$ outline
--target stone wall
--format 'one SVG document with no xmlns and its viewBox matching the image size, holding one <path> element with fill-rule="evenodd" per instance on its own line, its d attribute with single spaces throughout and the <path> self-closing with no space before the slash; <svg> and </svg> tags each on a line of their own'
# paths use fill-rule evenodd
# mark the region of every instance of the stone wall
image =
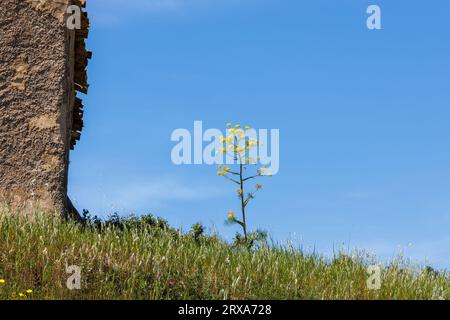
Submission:
<svg viewBox="0 0 450 320">
<path fill-rule="evenodd" d="M 67 5 L 84 5 L 84 0 L 2 0 L 0 7 L 0 203 L 22 210 L 38 206 L 44 209 L 60 212 L 73 211 L 70 201 L 67 197 L 67 182 L 69 158 L 69 151 L 79 137 L 82 126 L 82 103 L 76 96 L 76 90 L 87 93 L 86 72 L 87 59 L 91 56 L 85 51 L 84 40 L 87 36 L 88 24 L 87 16 L 83 16 L 83 30 L 70 30 L 66 27 L 65 18 Z"/>
</svg>

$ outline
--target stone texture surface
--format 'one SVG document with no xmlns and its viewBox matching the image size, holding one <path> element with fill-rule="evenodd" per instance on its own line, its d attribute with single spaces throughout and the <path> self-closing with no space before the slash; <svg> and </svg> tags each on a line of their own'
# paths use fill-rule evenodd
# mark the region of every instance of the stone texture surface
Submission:
<svg viewBox="0 0 450 320">
<path fill-rule="evenodd" d="M 75 0 L 2 0 L 0 7 L 0 202 L 24 211 L 36 205 L 45 209 L 61 212 L 69 211 L 71 204 L 67 196 L 67 184 L 69 153 L 75 133 L 79 136 L 80 124 L 78 119 L 77 130 L 73 129 L 74 123 L 75 102 L 76 83 L 74 83 L 77 60 L 76 52 L 77 32 L 66 28 L 64 20 L 64 13 L 67 5 L 80 3 Z"/>
<path fill-rule="evenodd" d="M 46 13 L 50 13 L 57 19 L 61 22 L 63 22 L 67 6 L 70 5 L 71 0 L 25 0 L 26 2 L 30 4 L 30 6 L 37 10 L 39 10 Z"/>
</svg>

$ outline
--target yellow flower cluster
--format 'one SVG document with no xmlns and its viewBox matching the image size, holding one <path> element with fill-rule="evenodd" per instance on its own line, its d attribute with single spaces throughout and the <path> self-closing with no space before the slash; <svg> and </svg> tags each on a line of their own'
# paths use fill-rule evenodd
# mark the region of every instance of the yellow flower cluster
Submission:
<svg viewBox="0 0 450 320">
<path fill-rule="evenodd" d="M 229 220 L 233 220 L 235 217 L 235 212 L 230 210 L 228 213 L 228 218 Z"/>
<path fill-rule="evenodd" d="M 33 290 L 29 289 L 28 289 L 24 291 L 26 292 L 25 293 L 21 292 L 20 291 L 17 295 L 20 297 L 24 297 L 28 294 L 32 294 L 33 292 Z M 0 277 L 0 284 L 5 284 L 6 282 L 6 280 L 5 279 L 1 279 Z"/>
<path fill-rule="evenodd" d="M 220 176 L 226 176 L 231 170 L 232 169 L 228 166 L 218 165 L 220 166 L 218 166 L 220 170 L 219 170 L 217 174 Z"/>
<path fill-rule="evenodd" d="M 243 159 L 246 152 L 252 150 L 250 149 L 259 145 L 258 139 L 253 138 L 247 138 L 246 132 L 252 128 L 249 126 L 245 126 L 243 130 L 240 124 L 232 125 L 231 123 L 227 123 L 228 131 L 229 133 L 227 137 L 221 136 L 219 141 L 224 145 L 221 150 L 223 154 L 230 153 L 236 155 L 240 158 Z"/>
<path fill-rule="evenodd" d="M 28 294 L 32 294 L 33 292 L 33 290 L 29 289 L 25 291 L 25 293 L 20 292 L 19 294 L 18 292 L 19 297 L 25 297 L 27 293 Z"/>
</svg>

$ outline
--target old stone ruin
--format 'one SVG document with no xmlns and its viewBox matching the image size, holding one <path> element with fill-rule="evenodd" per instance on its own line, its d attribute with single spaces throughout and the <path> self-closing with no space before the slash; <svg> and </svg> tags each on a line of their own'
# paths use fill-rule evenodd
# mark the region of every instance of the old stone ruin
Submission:
<svg viewBox="0 0 450 320">
<path fill-rule="evenodd" d="M 85 47 L 85 40 L 88 36 L 89 22 L 85 8 L 85 0 L 2 0 L 0 4 L 0 204 L 17 212 L 30 212 L 36 208 L 63 214 L 77 214 L 67 196 L 69 153 L 79 139 L 83 125 L 83 101 L 77 97 L 77 91 L 86 94 L 88 90 L 86 70 L 91 54 Z M 68 28 L 67 20 L 70 15 L 69 9 L 72 5 L 80 8 L 80 28 Z"/>
</svg>

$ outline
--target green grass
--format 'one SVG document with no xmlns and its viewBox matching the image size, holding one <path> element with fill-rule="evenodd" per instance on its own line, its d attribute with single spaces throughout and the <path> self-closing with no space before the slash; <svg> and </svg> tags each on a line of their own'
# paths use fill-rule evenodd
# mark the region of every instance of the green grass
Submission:
<svg viewBox="0 0 450 320">
<path fill-rule="evenodd" d="M 33 221 L 0 213 L 0 278 L 7 281 L 0 285 L 0 299 L 429 299 L 450 298 L 450 277 L 445 271 L 439 273 L 410 266 L 407 262 L 395 261 L 383 269 L 381 290 L 367 290 L 367 266 L 374 263 L 373 259 L 364 254 L 351 257 L 341 254 L 329 260 L 317 255 L 308 255 L 290 247 L 273 247 L 263 246 L 254 250 L 229 245 L 217 237 L 194 237 L 188 234 L 183 235 L 152 222 L 135 220 L 131 224 L 105 227 L 101 230 L 37 213 Z M 67 290 L 66 265 L 76 265 L 82 268 L 82 290 Z M 33 293 L 20 298 L 17 294 L 31 288 Z"/>
</svg>

